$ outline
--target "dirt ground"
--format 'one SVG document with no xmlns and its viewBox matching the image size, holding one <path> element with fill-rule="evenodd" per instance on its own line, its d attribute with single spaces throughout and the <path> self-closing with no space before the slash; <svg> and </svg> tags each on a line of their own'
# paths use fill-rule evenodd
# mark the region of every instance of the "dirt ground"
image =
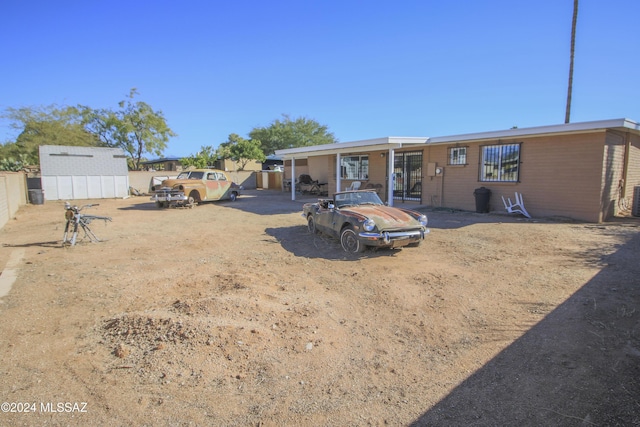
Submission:
<svg viewBox="0 0 640 427">
<path fill-rule="evenodd" d="M 209 203 L 190 209 L 159 210 L 145 197 L 101 201 L 87 213 L 113 217 L 112 223 L 94 222 L 93 231 L 106 241 L 62 248 L 64 202 L 27 205 L 0 231 L 2 280 L 17 276 L 9 292 L 0 299 L 0 425 L 147 425 L 286 426 L 449 425 L 543 425 L 596 426 L 640 425 L 640 219 L 629 218 L 603 224 L 426 209 L 432 230 L 421 247 L 346 255 L 336 240 L 307 233 L 300 202 L 280 192 L 253 190 L 236 202 Z"/>
</svg>

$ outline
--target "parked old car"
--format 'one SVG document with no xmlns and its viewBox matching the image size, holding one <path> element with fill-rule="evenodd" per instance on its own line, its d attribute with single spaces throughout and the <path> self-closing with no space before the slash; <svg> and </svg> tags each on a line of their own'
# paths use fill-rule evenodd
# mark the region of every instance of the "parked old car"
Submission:
<svg viewBox="0 0 640 427">
<path fill-rule="evenodd" d="M 155 201 L 157 207 L 182 206 L 192 207 L 196 204 L 206 201 L 212 201 L 228 199 L 234 201 L 239 197 L 242 187 L 231 181 L 226 172 L 220 170 L 210 169 L 196 169 L 182 172 L 175 178 L 163 180 L 162 183 L 151 188 L 153 195 L 150 200 Z"/>
<path fill-rule="evenodd" d="M 356 253 L 364 251 L 368 247 L 386 247 L 393 248 L 407 246 L 419 246 L 429 231 L 426 227 L 428 221 L 426 215 L 412 210 L 393 207 L 385 205 L 374 190 L 360 190 L 335 193 L 333 199 L 319 199 L 317 203 L 308 203 L 303 206 L 303 217 L 307 219 L 308 231 L 314 234 L 321 232 L 339 238 L 343 249 L 348 252 Z"/>
</svg>

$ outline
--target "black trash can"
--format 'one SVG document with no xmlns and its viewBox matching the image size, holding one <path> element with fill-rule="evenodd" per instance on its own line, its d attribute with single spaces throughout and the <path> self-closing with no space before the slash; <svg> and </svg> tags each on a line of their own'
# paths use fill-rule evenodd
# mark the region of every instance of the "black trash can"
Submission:
<svg viewBox="0 0 640 427">
<path fill-rule="evenodd" d="M 474 193 L 476 205 L 476 213 L 488 213 L 490 210 L 490 202 L 491 190 L 484 187 L 480 187 L 475 190 Z"/>
<path fill-rule="evenodd" d="M 39 189 L 29 189 L 28 192 L 29 196 L 29 200 L 31 204 L 40 205 L 44 203 L 44 195 L 43 190 Z"/>
</svg>

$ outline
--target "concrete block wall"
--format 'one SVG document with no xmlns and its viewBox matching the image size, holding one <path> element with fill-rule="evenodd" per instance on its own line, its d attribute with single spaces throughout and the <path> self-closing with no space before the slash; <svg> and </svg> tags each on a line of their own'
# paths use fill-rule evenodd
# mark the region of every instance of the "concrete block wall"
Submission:
<svg viewBox="0 0 640 427">
<path fill-rule="evenodd" d="M 27 204 L 27 185 L 26 174 L 23 172 L 0 172 L 0 228 L 2 228 L 9 220 L 15 216 L 19 208 Z"/>
</svg>

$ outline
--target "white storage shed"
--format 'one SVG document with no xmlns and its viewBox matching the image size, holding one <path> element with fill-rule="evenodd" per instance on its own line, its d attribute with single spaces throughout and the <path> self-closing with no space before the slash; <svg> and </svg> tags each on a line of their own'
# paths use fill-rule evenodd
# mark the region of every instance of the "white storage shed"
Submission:
<svg viewBox="0 0 640 427">
<path fill-rule="evenodd" d="M 126 197 L 129 193 L 129 178 L 126 157 L 123 150 L 116 148 L 43 145 L 39 147 L 42 188 L 45 200 L 62 200 L 85 199 L 114 198 Z"/>
</svg>

